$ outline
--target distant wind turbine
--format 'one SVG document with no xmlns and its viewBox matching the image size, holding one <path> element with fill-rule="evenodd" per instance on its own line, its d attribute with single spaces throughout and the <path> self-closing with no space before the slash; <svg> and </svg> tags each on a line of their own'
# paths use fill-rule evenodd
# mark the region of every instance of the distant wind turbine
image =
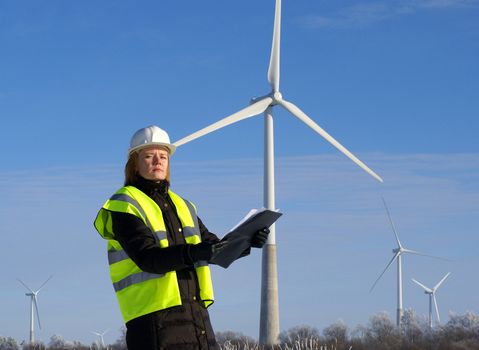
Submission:
<svg viewBox="0 0 479 350">
<path fill-rule="evenodd" d="M 369 174 L 382 183 L 380 177 L 323 129 L 294 104 L 285 100 L 279 90 L 280 74 L 280 37 L 281 15 L 281 0 L 276 0 L 273 36 L 268 72 L 268 81 L 271 87 L 271 92 L 264 96 L 252 99 L 249 106 L 194 133 L 175 142 L 175 146 L 180 146 L 227 126 L 248 118 L 264 113 L 264 198 L 264 207 L 273 210 L 275 209 L 274 158 L 273 117 L 272 108 L 277 105 L 281 106 L 320 135 Z M 270 228 L 269 238 L 263 249 L 262 264 L 261 311 L 260 316 L 260 333 L 259 338 L 260 344 L 277 344 L 279 340 L 279 317 L 275 231 L 274 223 Z"/>
<path fill-rule="evenodd" d="M 429 295 L 429 325 L 431 329 L 432 327 L 432 303 L 434 302 L 437 318 L 437 322 L 440 323 L 440 319 L 438 307 L 436 298 L 435 294 L 437 290 L 441 285 L 448 277 L 451 273 L 449 272 L 431 289 L 427 287 L 423 284 L 412 278 L 413 283 L 414 282 L 424 289 L 425 293 Z"/>
<path fill-rule="evenodd" d="M 30 315 L 30 332 L 29 334 L 30 344 L 33 344 L 35 341 L 34 320 L 35 316 L 35 311 L 37 312 L 36 313 L 39 329 L 41 329 L 41 325 L 37 301 L 37 296 L 40 291 L 45 285 L 53 276 L 50 276 L 40 287 L 37 291 L 34 291 L 24 283 L 24 282 L 19 279 L 16 279 L 31 293 L 26 293 L 25 295 L 30 297 L 31 302 Z"/>
<path fill-rule="evenodd" d="M 106 348 L 105 347 L 104 340 L 104 335 L 110 330 L 108 329 L 103 332 L 102 333 L 98 332 L 91 331 L 92 334 L 97 335 L 100 339 L 100 344 L 102 349 Z"/>
<path fill-rule="evenodd" d="M 397 244 L 397 248 L 393 249 L 394 255 L 385 268 L 379 276 L 371 287 L 370 292 L 372 291 L 378 282 L 389 267 L 397 259 L 397 317 L 396 319 L 398 327 L 401 327 L 403 312 L 403 294 L 402 271 L 402 254 L 407 253 L 417 255 L 425 256 L 445 260 L 445 259 L 438 257 L 421 253 L 413 250 L 408 249 L 403 246 L 400 241 L 388 208 L 384 198 L 382 198 L 383 203 L 393 231 L 396 239 Z"/>
</svg>

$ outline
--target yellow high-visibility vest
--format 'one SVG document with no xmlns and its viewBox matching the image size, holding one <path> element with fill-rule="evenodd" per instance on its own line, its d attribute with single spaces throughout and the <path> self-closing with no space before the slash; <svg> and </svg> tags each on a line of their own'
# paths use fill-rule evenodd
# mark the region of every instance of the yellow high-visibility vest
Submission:
<svg viewBox="0 0 479 350">
<path fill-rule="evenodd" d="M 168 247 L 167 233 L 161 209 L 150 197 L 135 187 L 131 186 L 125 186 L 117 191 L 111 198 L 107 200 L 99 212 L 94 223 L 95 227 L 102 237 L 108 240 L 108 258 L 110 270 L 110 275 L 123 318 L 125 322 L 146 314 L 182 304 L 178 284 L 176 272 L 172 271 L 162 274 L 156 274 L 143 271 L 133 262 L 115 239 L 112 224 L 111 212 L 119 212 L 132 214 L 141 219 L 152 231 L 158 244 L 162 248 Z M 195 206 L 169 190 L 169 195 L 175 206 L 182 226 L 182 231 L 187 244 L 197 244 L 201 242 L 201 238 Z M 207 261 L 201 261 L 194 264 L 199 284 L 199 301 L 206 308 L 213 303 L 214 297 L 210 270 Z"/>
</svg>

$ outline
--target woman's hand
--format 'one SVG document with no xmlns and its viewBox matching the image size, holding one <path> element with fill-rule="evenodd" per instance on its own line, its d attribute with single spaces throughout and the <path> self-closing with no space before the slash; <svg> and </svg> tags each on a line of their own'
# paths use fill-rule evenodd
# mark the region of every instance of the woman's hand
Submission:
<svg viewBox="0 0 479 350">
<path fill-rule="evenodd" d="M 192 262 L 194 263 L 198 261 L 207 261 L 211 260 L 213 253 L 213 247 L 215 243 L 209 241 L 205 241 L 195 245 L 187 245 L 189 251 L 188 254 Z"/>
<path fill-rule="evenodd" d="M 256 233 L 252 238 L 251 243 L 251 247 L 258 248 L 262 248 L 266 242 L 268 238 L 270 231 L 269 229 L 265 227 L 265 228 L 262 229 L 256 232 Z"/>
</svg>

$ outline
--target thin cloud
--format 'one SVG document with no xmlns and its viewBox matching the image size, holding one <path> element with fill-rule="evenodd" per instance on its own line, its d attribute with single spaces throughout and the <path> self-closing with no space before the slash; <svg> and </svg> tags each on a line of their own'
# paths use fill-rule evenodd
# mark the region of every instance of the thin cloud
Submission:
<svg viewBox="0 0 479 350">
<path fill-rule="evenodd" d="M 477 8 L 479 5 L 479 0 L 421 0 L 413 1 L 417 7 L 428 8 L 445 8 L 449 7 L 462 8 Z"/>
<path fill-rule="evenodd" d="M 276 162 L 276 206 L 288 212 L 288 218 L 296 217 L 300 220 L 283 219 L 285 224 L 289 221 L 294 225 L 312 213 L 321 213 L 328 216 L 330 224 L 332 218 L 346 215 L 344 205 L 349 202 L 358 203 L 356 207 L 347 209 L 349 214 L 356 217 L 377 215 L 382 210 L 378 198 L 382 195 L 392 199 L 401 212 L 425 212 L 431 218 L 472 216 L 478 215 L 479 201 L 479 154 L 457 154 L 445 155 L 423 154 L 402 155 L 364 154 L 362 158 L 385 179 L 385 184 L 379 184 L 351 163 L 337 155 L 321 155 L 293 157 L 277 157 Z M 24 210 L 32 210 L 36 213 L 49 213 L 49 205 L 64 209 L 73 208 L 89 213 L 89 221 L 95 212 L 112 193 L 122 185 L 122 164 L 68 168 L 51 168 L 32 171 L 9 171 L 0 173 L 0 187 L 7 205 L 0 206 L 0 212 L 8 217 Z M 254 206 L 259 207 L 263 205 L 262 158 L 202 161 L 178 161 L 173 164 L 172 175 L 173 190 L 198 203 L 201 216 L 215 225 L 214 229 L 221 230 L 230 228 L 242 213 Z M 412 215 L 411 220 L 418 220 L 417 216 Z"/>
<path fill-rule="evenodd" d="M 363 27 L 402 16 L 416 13 L 422 10 L 431 9 L 466 8 L 479 8 L 479 0 L 410 0 L 408 1 L 397 1 L 393 2 L 383 1 L 377 1 L 350 6 L 328 16 L 316 15 L 313 14 L 300 18 L 300 22 L 305 26 L 311 28 L 350 28 Z"/>
<path fill-rule="evenodd" d="M 66 167 L 55 167 L 33 170 L 13 170 L 0 172 L 0 190 L 7 196 L 18 199 L 23 198 L 24 193 L 30 202 L 34 191 L 44 194 L 51 192 L 51 198 L 59 199 L 58 195 L 73 192 L 81 198 L 97 191 L 111 191 L 122 185 L 123 164 L 107 164 L 101 165 Z M 398 155 L 376 154 L 365 154 L 361 156 L 367 163 L 384 177 L 386 187 L 397 185 L 423 186 L 428 183 L 455 182 L 458 186 L 478 188 L 479 184 L 479 154 L 410 154 Z M 379 188 L 377 183 L 371 179 L 353 164 L 337 155 L 313 155 L 309 156 L 276 157 L 276 176 L 277 186 L 286 196 L 298 194 L 298 191 L 310 191 L 313 184 L 326 184 L 330 192 L 353 187 L 370 188 Z M 228 187 L 241 188 L 240 194 L 246 195 L 262 193 L 262 158 L 245 158 L 239 159 L 200 161 L 176 161 L 172 168 L 173 186 L 195 193 L 208 192 L 221 194 L 221 190 L 214 189 Z M 195 169 L 193 177 L 190 169 Z M 71 200 L 68 195 L 66 200 Z"/>
</svg>

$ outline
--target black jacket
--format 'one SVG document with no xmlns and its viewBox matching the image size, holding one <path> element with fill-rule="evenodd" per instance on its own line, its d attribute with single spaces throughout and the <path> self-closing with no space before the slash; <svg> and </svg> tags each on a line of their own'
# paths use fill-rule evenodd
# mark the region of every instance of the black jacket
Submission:
<svg viewBox="0 0 479 350">
<path fill-rule="evenodd" d="M 167 231 L 167 238 L 170 245 L 166 248 L 159 248 L 151 231 L 142 220 L 131 214 L 112 212 L 113 230 L 116 238 L 131 259 L 144 271 L 154 273 L 163 273 L 174 270 L 177 272 L 179 288 L 182 300 L 182 305 L 154 312 L 137 318 L 127 322 L 127 344 L 129 350 L 158 350 L 163 349 L 188 350 L 219 349 L 211 325 L 207 310 L 200 305 L 198 283 L 192 260 L 189 254 L 189 248 L 182 233 L 182 227 L 174 205 L 168 194 L 168 184 L 165 180 L 158 183 L 140 178 L 136 183 L 132 184 L 149 196 L 158 204 L 162 211 Z M 202 241 L 219 241 L 217 236 L 209 232 L 198 218 Z"/>
</svg>

